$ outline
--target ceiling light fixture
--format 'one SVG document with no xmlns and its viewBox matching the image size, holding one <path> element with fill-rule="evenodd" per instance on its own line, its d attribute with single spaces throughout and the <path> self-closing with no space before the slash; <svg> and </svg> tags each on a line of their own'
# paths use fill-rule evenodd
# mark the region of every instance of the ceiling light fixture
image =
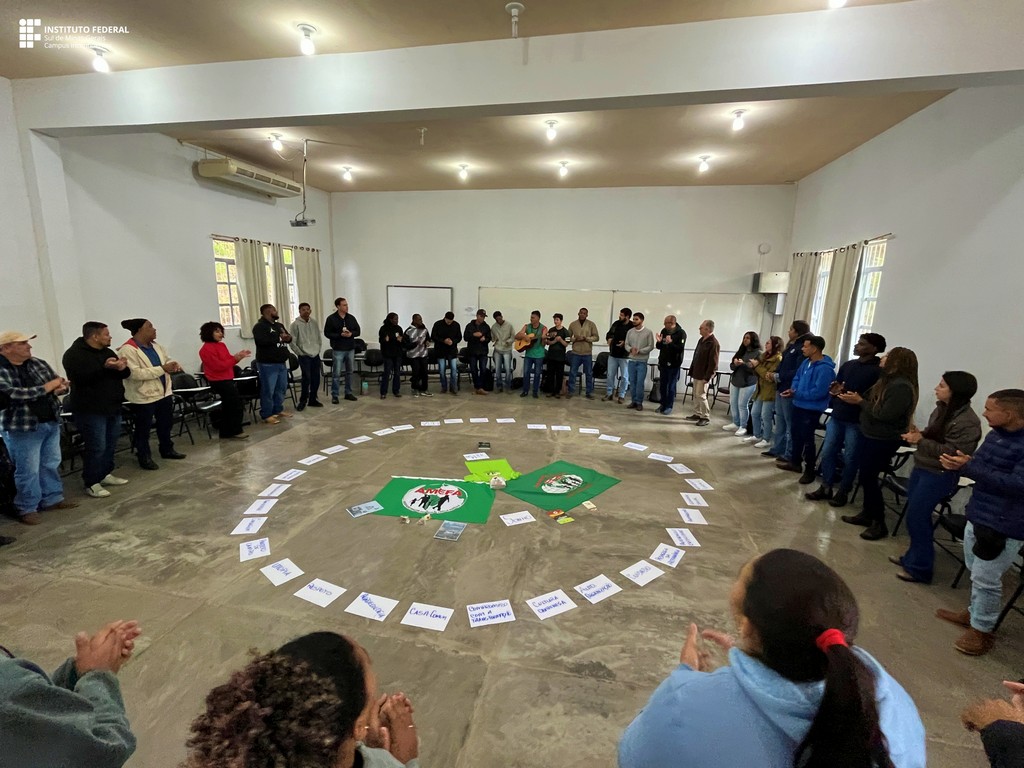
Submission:
<svg viewBox="0 0 1024 768">
<path fill-rule="evenodd" d="M 94 45 L 88 46 L 95 54 L 92 64 L 94 70 L 101 73 L 108 73 L 111 71 L 109 63 L 105 57 L 110 51 L 105 47 Z"/>
<path fill-rule="evenodd" d="M 268 137 L 271 143 L 271 148 L 278 152 L 283 150 L 284 146 L 281 140 L 281 134 L 277 133 L 271 133 Z"/>
<path fill-rule="evenodd" d="M 546 132 L 546 136 L 549 141 L 553 141 L 557 135 L 557 131 L 555 126 L 559 123 L 556 119 L 544 121 L 548 127 Z"/>
<path fill-rule="evenodd" d="M 743 116 L 749 110 L 743 109 L 738 109 L 731 112 L 734 117 L 732 124 L 732 131 L 739 131 L 743 129 L 745 124 Z"/>
<path fill-rule="evenodd" d="M 464 181 L 468 180 L 469 176 L 468 168 L 468 164 L 462 163 L 464 164 L 459 164 L 460 171 L 459 171 L 458 175 L 461 180 Z"/>
<path fill-rule="evenodd" d="M 828 4 L 830 9 L 836 9 L 844 7 L 846 4 L 847 0 L 829 0 Z"/>
<path fill-rule="evenodd" d="M 342 179 L 347 182 L 353 182 L 353 175 L 351 171 L 351 166 L 343 166 L 344 171 L 342 175 Z"/>
<path fill-rule="evenodd" d="M 304 23 L 297 24 L 297 29 L 303 34 L 300 43 L 300 50 L 303 55 L 312 55 L 316 53 L 316 46 L 311 36 L 317 32 L 316 26 Z"/>
<path fill-rule="evenodd" d="M 520 2 L 510 2 L 505 5 L 506 12 L 510 14 L 512 23 L 512 39 L 518 39 L 518 22 L 520 13 L 525 10 L 524 4 Z"/>
<path fill-rule="evenodd" d="M 704 173 L 709 170 L 710 166 L 708 161 L 711 159 L 711 155 L 707 154 L 699 156 L 700 163 L 698 168 L 699 173 Z"/>
<path fill-rule="evenodd" d="M 568 167 L 569 161 L 560 161 L 559 176 L 563 178 L 567 176 L 569 172 Z"/>
</svg>

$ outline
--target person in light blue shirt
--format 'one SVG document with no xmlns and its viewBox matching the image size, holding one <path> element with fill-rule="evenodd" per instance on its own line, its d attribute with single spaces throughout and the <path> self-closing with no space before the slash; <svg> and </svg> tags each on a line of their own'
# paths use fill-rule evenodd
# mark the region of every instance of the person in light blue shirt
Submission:
<svg viewBox="0 0 1024 768">
<path fill-rule="evenodd" d="M 708 656 L 700 647 L 698 627 L 692 623 L 678 666 L 658 688 L 622 736 L 618 752 L 619 768 L 792 768 L 852 768 L 857 765 L 884 768 L 925 768 L 925 732 L 913 700 L 870 654 L 852 644 L 858 629 L 858 607 L 852 592 L 835 571 L 810 554 L 778 548 L 745 564 L 729 597 L 739 631 L 738 639 L 707 629 L 702 637 L 728 649 L 729 665 L 707 672 Z"/>
</svg>

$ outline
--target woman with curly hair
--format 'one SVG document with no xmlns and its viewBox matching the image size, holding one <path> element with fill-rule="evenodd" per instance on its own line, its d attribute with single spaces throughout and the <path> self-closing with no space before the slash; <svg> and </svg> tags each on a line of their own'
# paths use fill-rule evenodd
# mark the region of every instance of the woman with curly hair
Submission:
<svg viewBox="0 0 1024 768">
<path fill-rule="evenodd" d="M 412 719 L 413 707 L 403 693 L 376 698 L 377 683 L 367 651 L 350 639 L 331 632 L 316 632 L 299 638 L 266 655 L 254 651 L 250 663 L 208 694 L 205 711 L 192 723 L 188 757 L 182 768 L 399 768 L 418 768 L 418 736 Z"/>
</svg>

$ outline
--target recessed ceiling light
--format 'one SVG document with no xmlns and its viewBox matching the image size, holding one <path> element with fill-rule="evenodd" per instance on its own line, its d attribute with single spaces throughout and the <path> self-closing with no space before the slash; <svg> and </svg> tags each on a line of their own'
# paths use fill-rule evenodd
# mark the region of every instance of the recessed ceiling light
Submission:
<svg viewBox="0 0 1024 768">
<path fill-rule="evenodd" d="M 569 172 L 568 167 L 569 161 L 560 161 L 559 176 L 563 178 L 567 176 Z"/>
<path fill-rule="evenodd" d="M 353 182 L 353 175 L 351 171 L 351 166 L 343 166 L 344 171 L 342 175 L 342 179 L 347 182 Z"/>
<path fill-rule="evenodd" d="M 743 116 L 749 110 L 743 109 L 738 109 L 731 112 L 734 117 L 732 124 L 732 131 L 739 131 L 743 129 L 745 124 Z"/>
<path fill-rule="evenodd" d="M 95 54 L 92 64 L 94 70 L 103 73 L 108 73 L 111 71 L 109 63 L 105 57 L 110 51 L 105 47 L 93 45 L 95 46 L 88 46 Z"/>
<path fill-rule="evenodd" d="M 558 124 L 558 121 L 553 119 L 545 121 L 545 122 L 548 127 L 546 133 L 546 137 L 549 141 L 553 141 L 557 135 L 557 131 L 555 126 Z"/>
<path fill-rule="evenodd" d="M 701 173 L 703 173 L 709 170 L 710 166 L 708 161 L 711 159 L 711 155 L 705 154 L 700 156 L 699 157 L 700 162 L 697 170 Z"/>
<path fill-rule="evenodd" d="M 316 33 L 317 29 L 313 25 L 302 23 L 297 25 L 297 29 L 303 34 L 300 43 L 300 51 L 305 55 L 312 55 L 316 53 L 315 43 L 312 39 L 312 35 Z"/>
<path fill-rule="evenodd" d="M 458 175 L 461 180 L 464 181 L 468 180 L 469 176 L 468 168 L 468 164 L 463 163 L 458 165 L 460 169 Z"/>
<path fill-rule="evenodd" d="M 281 140 L 281 134 L 277 133 L 271 133 L 268 137 L 271 143 L 271 148 L 278 152 L 283 150 L 284 146 Z"/>
<path fill-rule="evenodd" d="M 845 6 L 848 0 L 829 0 L 828 6 L 832 9 L 836 9 L 841 8 Z"/>
</svg>

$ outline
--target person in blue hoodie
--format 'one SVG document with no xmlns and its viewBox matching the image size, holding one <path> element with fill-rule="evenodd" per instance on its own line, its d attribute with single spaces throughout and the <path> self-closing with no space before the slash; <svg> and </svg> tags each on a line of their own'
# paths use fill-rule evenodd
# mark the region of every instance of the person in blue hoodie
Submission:
<svg viewBox="0 0 1024 768">
<path fill-rule="evenodd" d="M 828 406 L 831 388 L 835 378 L 835 368 L 833 360 L 823 353 L 826 341 L 820 336 L 810 336 L 803 343 L 802 353 L 805 359 L 798 369 L 793 379 L 791 388 L 782 392 L 781 397 L 791 399 L 792 405 L 791 438 L 792 451 L 790 461 L 778 465 L 780 469 L 802 473 L 801 482 L 805 484 L 815 481 L 815 432 L 822 414 Z"/>
<path fill-rule="evenodd" d="M 793 379 L 804 358 L 802 354 L 803 342 L 810 337 L 810 326 L 805 320 L 794 320 L 788 330 L 788 342 L 782 354 L 782 359 L 774 375 L 777 385 L 777 391 L 775 403 L 775 426 L 773 443 L 761 455 L 772 457 L 781 462 L 788 462 L 791 457 L 791 437 L 792 399 L 782 397 L 781 393 L 791 388 Z"/>
<path fill-rule="evenodd" d="M 869 765 L 879 768 L 923 768 L 926 764 L 925 731 L 913 700 L 871 655 L 853 644 L 858 628 L 858 606 L 850 589 L 835 571 L 812 555 L 789 549 L 775 549 L 745 564 L 729 597 L 739 632 L 738 639 L 707 629 L 701 635 L 728 650 L 729 665 L 707 672 L 707 654 L 699 647 L 698 628 L 692 624 L 677 668 L 658 686 L 645 707 L 624 732 L 618 748 L 618 768 L 792 768 L 850 768 Z"/>
</svg>

